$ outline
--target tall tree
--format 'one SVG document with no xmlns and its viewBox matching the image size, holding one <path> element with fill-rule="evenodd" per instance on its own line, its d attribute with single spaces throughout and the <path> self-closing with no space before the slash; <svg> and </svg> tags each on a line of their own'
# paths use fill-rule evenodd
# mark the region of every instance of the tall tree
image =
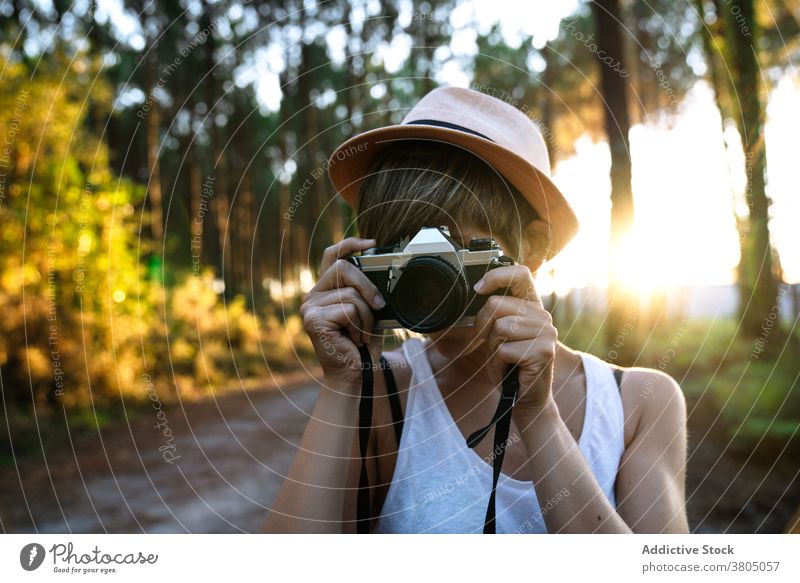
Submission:
<svg viewBox="0 0 800 583">
<path fill-rule="evenodd" d="M 225 287 L 225 295 L 231 297 L 235 290 L 236 281 L 234 268 L 232 262 L 231 235 L 229 222 L 230 210 L 228 167 L 225 149 L 225 131 L 218 123 L 217 118 L 225 118 L 224 100 L 222 91 L 224 68 L 218 64 L 216 59 L 217 39 L 212 23 L 221 16 L 218 5 L 204 0 L 203 5 L 204 9 L 200 19 L 201 30 L 209 32 L 204 48 L 205 64 L 204 72 L 208 77 L 205 85 L 207 114 L 206 121 L 210 136 L 211 154 L 211 173 L 214 178 L 213 209 L 219 241 L 220 254 L 218 268 L 218 272 L 223 279 Z"/>
<path fill-rule="evenodd" d="M 150 232 L 158 255 L 164 240 L 162 194 L 160 163 L 161 125 L 160 109 L 156 83 L 158 62 L 157 49 L 154 42 L 149 47 L 143 66 L 145 71 L 145 85 L 147 98 L 151 103 L 145 118 L 146 151 L 148 175 L 148 197 L 150 204 Z"/>
<path fill-rule="evenodd" d="M 601 81 L 601 96 L 603 103 L 605 128 L 611 155 L 611 271 L 609 281 L 609 291 L 607 340 L 613 345 L 626 327 L 632 325 L 636 313 L 617 280 L 615 269 L 619 260 L 619 247 L 625 236 L 632 229 L 634 214 L 631 177 L 632 177 L 629 132 L 630 125 L 627 92 L 627 82 L 618 69 L 626 70 L 615 65 L 623 63 L 624 55 L 622 15 L 619 0 L 599 0 L 590 4 L 595 25 L 598 62 Z M 627 335 L 618 350 L 612 351 L 612 360 L 627 362 L 632 354 L 631 337 Z M 603 59 L 610 59 L 614 62 L 614 67 Z"/>
<path fill-rule="evenodd" d="M 746 162 L 746 186 L 745 195 L 748 212 L 747 228 L 743 235 L 739 272 L 741 333 L 747 338 L 756 338 L 761 332 L 762 324 L 775 304 L 777 296 L 777 283 L 773 274 L 773 258 L 768 224 L 770 200 L 766 193 L 766 152 L 764 135 L 765 109 L 763 105 L 764 92 L 758 59 L 758 47 L 759 29 L 752 0 L 730 0 L 718 16 L 724 21 L 726 58 L 729 64 L 730 78 L 734 94 L 730 102 L 741 140 Z"/>
</svg>

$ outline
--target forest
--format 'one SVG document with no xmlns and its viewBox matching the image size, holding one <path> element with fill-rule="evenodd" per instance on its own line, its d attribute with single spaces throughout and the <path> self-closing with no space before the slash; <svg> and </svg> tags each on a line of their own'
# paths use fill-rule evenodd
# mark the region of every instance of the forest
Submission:
<svg viewBox="0 0 800 583">
<path fill-rule="evenodd" d="M 689 493 L 699 491 L 689 514 L 697 531 L 781 532 L 798 523 L 800 431 L 800 250 L 796 150 L 800 96 L 800 6 L 790 0 L 566 0 L 562 2 L 390 0 L 311 1 L 177 0 L 1 0 L 0 19 L 0 379 L 4 428 L 0 440 L 0 469 L 9 477 L 29 466 L 30 491 L 57 489 L 33 469 L 54 456 L 90 451 L 104 435 L 157 414 L 159 443 L 176 460 L 173 438 L 189 420 L 186 407 L 211 407 L 217 398 L 236 398 L 315 368 L 315 354 L 297 312 L 304 293 L 314 286 L 325 247 L 357 232 L 354 214 L 328 180 L 329 157 L 339 144 L 360 131 L 399 122 L 419 98 L 439 86 L 462 85 L 502 99 L 535 120 L 545 139 L 556 182 L 575 207 L 583 230 L 563 254 L 537 272 L 537 285 L 565 343 L 621 365 L 657 368 L 675 377 L 686 395 L 690 419 Z M 13 514 L 19 483 L 0 492 L 2 530 L 27 530 L 45 519 L 30 512 Z M 721 474 L 710 481 L 705 470 L 713 464 Z M 727 490 L 738 479 L 745 480 L 736 495 Z"/>
</svg>

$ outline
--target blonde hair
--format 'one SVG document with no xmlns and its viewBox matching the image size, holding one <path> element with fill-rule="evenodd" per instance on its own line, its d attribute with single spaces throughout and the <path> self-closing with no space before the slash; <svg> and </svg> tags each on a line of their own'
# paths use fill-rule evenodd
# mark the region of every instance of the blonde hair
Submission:
<svg viewBox="0 0 800 583">
<path fill-rule="evenodd" d="M 356 222 L 361 237 L 377 239 L 377 246 L 395 244 L 405 237 L 413 236 L 421 227 L 451 225 L 451 235 L 458 239 L 467 236 L 459 230 L 467 225 L 484 230 L 510 248 L 503 247 L 503 252 L 519 263 L 523 258 L 523 233 L 526 225 L 540 217 L 519 192 L 488 164 L 468 151 L 453 145 L 427 140 L 406 140 L 387 147 L 372 164 L 369 171 L 360 184 Z M 423 336 L 404 329 L 394 331 L 400 339 Z M 527 243 L 543 248 L 547 242 L 543 240 Z"/>
</svg>

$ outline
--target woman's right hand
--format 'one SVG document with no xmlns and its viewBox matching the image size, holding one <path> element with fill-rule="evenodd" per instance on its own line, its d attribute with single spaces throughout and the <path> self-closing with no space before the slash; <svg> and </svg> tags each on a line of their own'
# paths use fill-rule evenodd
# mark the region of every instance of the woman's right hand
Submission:
<svg viewBox="0 0 800 583">
<path fill-rule="evenodd" d="M 351 237 L 325 249 L 323 255 L 319 281 L 304 297 L 300 310 L 305 329 L 311 340 L 323 370 L 326 384 L 341 389 L 352 388 L 354 397 L 359 389 L 362 371 L 361 359 L 358 346 L 364 344 L 368 346 L 374 360 L 382 352 L 382 334 L 372 335 L 374 320 L 373 311 L 382 308 L 385 304 L 376 286 L 354 265 L 344 259 L 351 254 L 375 246 L 376 240 Z"/>
</svg>

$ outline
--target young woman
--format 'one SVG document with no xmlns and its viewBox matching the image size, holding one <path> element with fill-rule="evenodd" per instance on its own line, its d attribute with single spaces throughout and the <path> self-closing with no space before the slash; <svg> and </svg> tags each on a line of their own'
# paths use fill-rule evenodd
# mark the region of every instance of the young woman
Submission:
<svg viewBox="0 0 800 583">
<path fill-rule="evenodd" d="M 532 274 L 571 239 L 578 224 L 563 196 L 549 179 L 549 161 L 539 128 L 522 111 L 488 95 L 468 89 L 440 88 L 426 95 L 400 124 L 360 134 L 342 145 L 330 159 L 330 176 L 339 193 L 358 210 L 357 221 L 362 238 L 348 238 L 325 250 L 320 279 L 304 300 L 300 311 L 324 371 L 324 383 L 293 464 L 262 528 L 266 532 L 354 532 L 360 461 L 357 426 L 361 373 L 358 345 L 366 344 L 375 363 L 383 352 L 383 334 L 373 332 L 374 314 L 386 301 L 372 282 L 344 257 L 370 248 L 395 243 L 426 226 L 448 226 L 453 239 L 466 245 L 472 237 L 493 237 L 518 264 L 489 270 L 475 289 L 482 295 L 507 287 L 511 295 L 491 295 L 470 327 L 452 327 L 426 335 L 407 333 L 401 348 L 383 353 L 396 380 L 403 418 L 400 442 L 383 374 L 376 374 L 373 422 L 367 460 L 371 497 L 371 532 L 460 533 L 481 532 L 492 478 L 493 442 L 486 438 L 472 451 L 464 438 L 487 423 L 497 407 L 501 377 L 509 364 L 518 364 L 520 386 L 497 492 L 496 532 L 650 533 L 689 532 L 685 510 L 686 414 L 682 392 L 672 377 L 652 369 L 628 368 L 617 383 L 613 369 L 597 357 L 571 349 L 559 341 L 552 320 L 536 293 Z"/>
</svg>

